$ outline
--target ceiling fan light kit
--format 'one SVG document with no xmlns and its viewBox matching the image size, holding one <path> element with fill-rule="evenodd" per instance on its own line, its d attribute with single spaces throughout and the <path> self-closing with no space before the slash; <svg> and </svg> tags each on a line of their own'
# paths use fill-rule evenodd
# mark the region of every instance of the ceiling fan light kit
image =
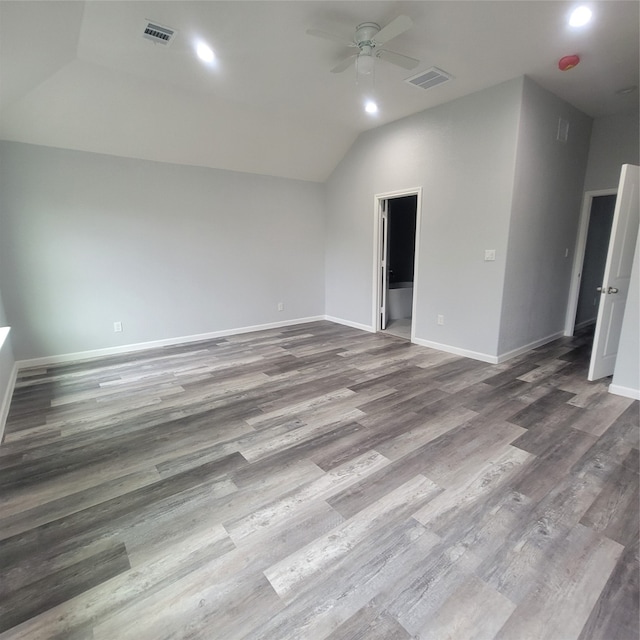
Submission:
<svg viewBox="0 0 640 640">
<path fill-rule="evenodd" d="M 374 58 L 371 52 L 363 52 L 357 56 L 356 61 L 356 68 L 357 74 L 367 75 L 371 75 L 374 71 L 375 63 Z"/>
</svg>

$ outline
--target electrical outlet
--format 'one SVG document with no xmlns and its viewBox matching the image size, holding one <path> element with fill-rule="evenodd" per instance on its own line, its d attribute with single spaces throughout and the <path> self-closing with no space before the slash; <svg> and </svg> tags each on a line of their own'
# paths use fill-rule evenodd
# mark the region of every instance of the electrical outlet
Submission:
<svg viewBox="0 0 640 640">
<path fill-rule="evenodd" d="M 488 249 L 484 251 L 484 261 L 495 261 L 496 257 L 496 252 L 497 251 Z"/>
<path fill-rule="evenodd" d="M 284 304 L 283 302 L 279 302 L 277 305 L 277 309 L 279 312 L 284 310 Z"/>
<path fill-rule="evenodd" d="M 444 325 L 444 316 L 439 314 L 437 317 L 437 324 L 440 325 Z"/>
<path fill-rule="evenodd" d="M 123 330 L 121 321 L 117 321 L 113 323 L 113 328 L 114 332 L 122 332 Z"/>
</svg>

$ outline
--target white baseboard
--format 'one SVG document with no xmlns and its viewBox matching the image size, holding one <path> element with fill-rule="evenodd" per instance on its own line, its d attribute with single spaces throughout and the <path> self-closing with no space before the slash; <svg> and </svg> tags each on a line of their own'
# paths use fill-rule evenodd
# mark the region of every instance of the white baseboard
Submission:
<svg viewBox="0 0 640 640">
<path fill-rule="evenodd" d="M 579 323 L 575 325 L 574 330 L 575 331 L 585 328 L 588 326 L 596 324 L 596 318 L 586 320 Z"/>
<path fill-rule="evenodd" d="M 492 364 L 497 364 L 497 360 L 496 356 L 464 349 L 419 338 L 415 338 L 411 341 L 418 345 L 427 347 L 441 351 L 454 354 Z"/>
<path fill-rule="evenodd" d="M 637 400 L 640 400 L 640 389 L 635 389 L 614 384 L 610 384 L 608 388 L 609 393 Z"/>
<path fill-rule="evenodd" d="M 556 333 L 528 344 L 505 353 L 499 354 L 496 360 L 497 363 L 502 363 L 512 358 L 549 343 L 565 335 L 563 330 Z"/>
<path fill-rule="evenodd" d="M 11 401 L 17 377 L 18 367 L 16 362 L 12 368 L 7 386 L 5 390 L 4 396 L 0 405 L 0 442 L 2 442 L 5 427 L 9 411 Z"/>
<path fill-rule="evenodd" d="M 21 369 L 88 360 L 110 356 L 147 350 L 167 346 L 179 345 L 222 337 L 303 324 L 324 320 L 326 316 L 314 316 L 304 318 L 257 325 L 191 335 L 106 348 L 21 360 L 16 362 L 17 368 Z"/>
<path fill-rule="evenodd" d="M 328 321 L 347 326 L 372 333 L 376 332 L 372 326 L 359 323 L 331 316 L 326 315 L 322 318 Z"/>
</svg>

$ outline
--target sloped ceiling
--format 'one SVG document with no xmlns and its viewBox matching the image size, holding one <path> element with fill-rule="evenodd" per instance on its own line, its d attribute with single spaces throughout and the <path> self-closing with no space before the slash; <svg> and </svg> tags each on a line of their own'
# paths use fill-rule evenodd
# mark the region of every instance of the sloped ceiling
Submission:
<svg viewBox="0 0 640 640">
<path fill-rule="evenodd" d="M 1 0 L 0 5 L 0 138 L 10 140 L 125 156 L 318 181 L 325 180 L 360 132 L 524 74 L 593 117 L 638 109 L 638 90 L 622 96 L 616 91 L 639 84 L 639 3 L 635 1 L 587 2 L 594 12 L 593 24 L 583 30 L 568 29 L 565 19 L 576 3 L 534 0 L 385 2 L 353 1 L 134 1 L 40 2 Z M 357 85 L 354 70 L 335 75 L 328 71 L 351 51 L 337 43 L 310 37 L 304 32 L 311 27 L 343 35 L 349 41 L 357 24 L 370 20 L 384 26 L 400 13 L 411 17 L 415 26 L 387 44 L 388 48 L 421 60 L 413 72 L 377 60 L 374 89 L 381 111 L 373 117 L 362 111 L 363 85 Z M 404 83 L 405 78 L 434 65 L 453 75 L 455 79 L 428 92 Z M 169 48 L 149 42 L 141 36 L 146 18 L 178 30 L 174 43 Z M 206 40 L 217 52 L 217 63 L 206 66 L 192 54 L 196 40 Z M 577 52 L 583 62 L 572 71 L 560 72 L 556 63 L 561 56 Z"/>
</svg>

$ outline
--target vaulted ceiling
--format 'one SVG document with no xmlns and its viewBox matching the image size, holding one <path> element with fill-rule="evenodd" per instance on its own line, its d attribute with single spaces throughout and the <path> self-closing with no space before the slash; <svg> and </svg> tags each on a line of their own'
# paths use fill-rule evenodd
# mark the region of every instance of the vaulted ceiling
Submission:
<svg viewBox="0 0 640 640">
<path fill-rule="evenodd" d="M 639 84 L 639 4 L 636 0 L 586 2 L 593 10 L 593 23 L 580 30 L 567 27 L 567 16 L 576 3 L 533 0 L 409 1 L 187 1 L 0 1 L 0 135 L 2 139 L 139 158 L 320 181 L 325 180 L 360 132 L 524 74 L 593 117 L 638 109 L 638 90 L 623 94 L 618 91 Z M 374 94 L 381 110 L 373 116 L 363 112 L 362 103 L 366 83 L 357 84 L 354 68 L 339 74 L 329 70 L 353 50 L 306 34 L 307 29 L 320 29 L 352 39 L 356 25 L 372 21 L 384 26 L 400 14 L 410 16 L 414 26 L 388 43 L 387 48 L 420 60 L 412 72 L 376 59 Z M 427 91 L 404 82 L 408 77 L 434 66 L 448 72 L 454 79 Z M 173 44 L 164 47 L 141 37 L 146 19 L 177 30 Z M 218 55 L 215 64 L 205 65 L 193 53 L 195 41 L 206 40 Z M 568 72 L 557 69 L 558 58 L 576 53 L 582 62 Z"/>
</svg>

